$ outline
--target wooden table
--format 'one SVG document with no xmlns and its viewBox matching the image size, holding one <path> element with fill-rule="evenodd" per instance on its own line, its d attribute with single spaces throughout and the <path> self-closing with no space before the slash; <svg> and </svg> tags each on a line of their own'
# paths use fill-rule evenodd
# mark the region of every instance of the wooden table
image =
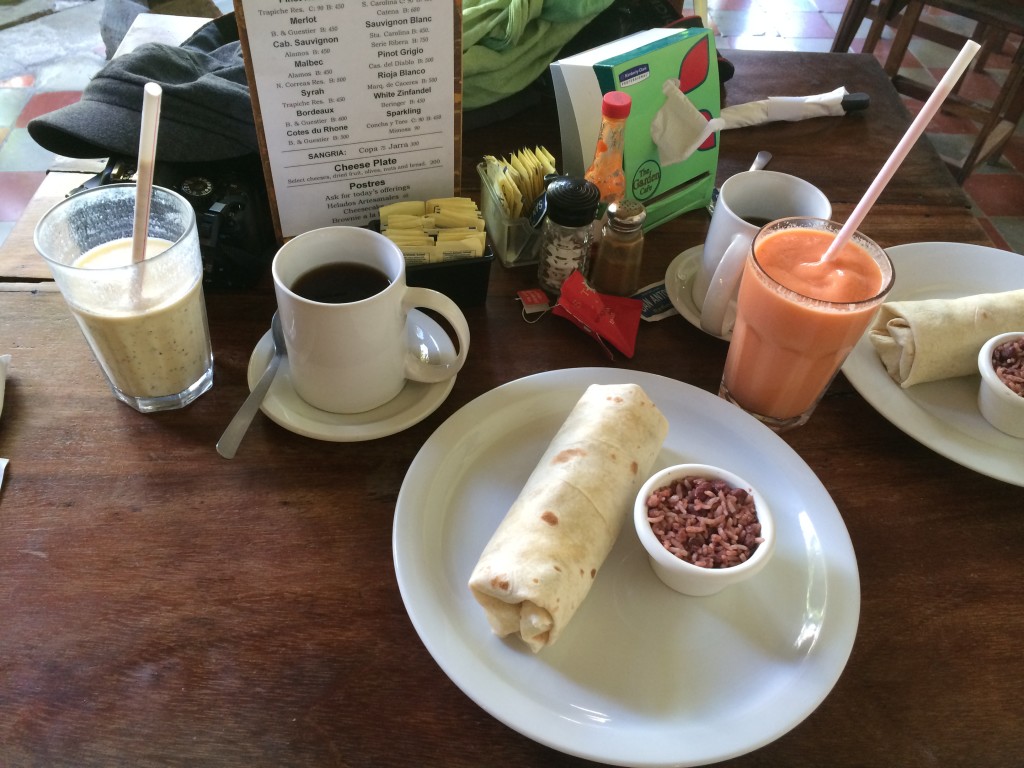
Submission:
<svg viewBox="0 0 1024 768">
<path fill-rule="evenodd" d="M 0 455 L 11 460 L 0 496 L 0 766 L 580 766 L 588 763 L 538 744 L 488 715 L 448 680 L 415 634 L 397 588 L 391 550 L 392 516 L 405 472 L 420 447 L 442 422 L 470 400 L 517 377 L 573 366 L 610 366 L 662 374 L 716 392 L 727 346 L 676 317 L 641 327 L 635 358 L 610 361 L 570 323 L 550 316 L 534 326 L 523 323 L 514 291 L 532 285 L 532 272 L 493 266 L 487 303 L 467 311 L 473 337 L 469 363 L 439 411 L 401 434 L 358 444 L 320 442 L 296 436 L 259 415 L 234 461 L 220 459 L 213 445 L 247 392 L 245 373 L 250 353 L 270 322 L 272 291 L 207 296 L 216 362 L 215 387 L 182 412 L 142 416 L 114 400 L 58 292 L 9 266 L 31 263 L 30 239 L 0 261 L 0 352 L 13 355 L 0 431 Z M 724 766 L 962 766 L 1019 764 L 1024 753 L 1024 670 L 1019 649 L 1024 632 L 1021 489 L 962 468 L 917 443 L 881 417 L 839 376 L 808 425 L 784 437 L 816 473 L 842 513 L 858 558 L 862 596 L 858 634 L 846 671 L 818 709 L 781 738 Z M 849 212 L 905 126 L 907 116 L 874 59 L 857 55 L 736 52 L 727 102 L 821 92 L 840 85 L 871 94 L 872 106 L 863 114 L 738 130 L 723 136 L 719 181 L 747 166 L 759 148 L 773 152 L 772 168 L 803 175 L 830 195 L 838 218 Z M 931 148 L 918 145 L 863 227 L 884 245 L 930 240 L 988 243 L 962 195 Z M 503 155 L 527 143 L 559 146 L 552 103 L 538 111 L 465 136 L 466 168 L 486 152 Z M 645 276 L 656 280 L 678 252 L 701 242 L 709 220 L 702 210 L 667 223 L 647 237 Z"/>
</svg>

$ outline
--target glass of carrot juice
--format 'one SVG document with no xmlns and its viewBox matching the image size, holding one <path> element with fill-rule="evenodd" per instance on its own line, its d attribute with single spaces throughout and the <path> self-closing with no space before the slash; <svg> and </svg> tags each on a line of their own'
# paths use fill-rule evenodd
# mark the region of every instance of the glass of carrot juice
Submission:
<svg viewBox="0 0 1024 768">
<path fill-rule="evenodd" d="M 805 423 L 857 341 L 867 328 L 893 285 L 893 266 L 883 248 L 857 231 L 841 249 L 826 260 L 821 259 L 842 225 L 823 219 L 796 217 L 773 221 L 757 232 L 747 256 L 737 301 L 737 313 L 719 393 L 776 431 L 783 431 Z"/>
</svg>

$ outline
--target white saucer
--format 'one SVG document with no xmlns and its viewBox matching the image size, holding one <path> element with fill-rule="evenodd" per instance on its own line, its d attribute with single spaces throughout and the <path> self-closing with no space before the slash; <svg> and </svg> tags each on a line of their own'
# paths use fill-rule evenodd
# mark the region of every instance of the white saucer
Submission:
<svg viewBox="0 0 1024 768">
<path fill-rule="evenodd" d="M 395 398 L 378 408 L 359 414 L 336 414 L 314 408 L 299 397 L 293 388 L 287 356 L 282 361 L 261 409 L 272 421 L 294 433 L 321 440 L 340 442 L 355 442 L 375 439 L 397 433 L 414 425 L 433 413 L 445 400 L 455 383 L 455 376 L 436 385 L 409 381 Z M 453 360 L 456 355 L 451 341 L 440 325 L 419 310 L 410 310 L 406 327 L 411 343 L 416 343 L 432 362 Z M 258 343 L 250 359 L 247 378 L 251 390 L 264 372 L 272 354 L 269 329 Z"/>
<path fill-rule="evenodd" d="M 703 244 L 690 248 L 679 254 L 670 264 L 667 270 L 665 280 L 666 292 L 670 301 L 677 311 L 689 322 L 697 328 L 703 331 L 700 318 L 700 311 L 692 299 L 692 290 L 703 251 Z M 716 337 L 727 341 L 731 338 L 731 330 L 725 335 Z"/>
</svg>

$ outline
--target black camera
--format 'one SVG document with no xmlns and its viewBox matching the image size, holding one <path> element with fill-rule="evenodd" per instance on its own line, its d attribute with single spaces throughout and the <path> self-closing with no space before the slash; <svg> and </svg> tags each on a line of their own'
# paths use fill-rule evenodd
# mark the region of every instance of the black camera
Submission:
<svg viewBox="0 0 1024 768">
<path fill-rule="evenodd" d="M 242 290 L 255 286 L 265 274 L 277 247 L 259 155 L 254 154 L 228 160 L 199 163 L 157 163 L 154 172 L 154 184 L 177 192 L 191 203 L 195 211 L 204 268 L 204 288 L 214 291 Z M 72 192 L 108 184 L 133 182 L 137 171 L 135 158 L 111 157 L 102 171 Z"/>
</svg>

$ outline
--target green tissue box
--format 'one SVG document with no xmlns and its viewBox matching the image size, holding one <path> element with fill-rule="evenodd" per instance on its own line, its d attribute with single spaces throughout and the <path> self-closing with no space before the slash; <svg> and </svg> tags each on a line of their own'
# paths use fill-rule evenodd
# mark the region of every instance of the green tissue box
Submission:
<svg viewBox="0 0 1024 768">
<path fill-rule="evenodd" d="M 706 206 L 710 202 L 716 176 L 718 156 L 718 134 L 712 132 L 710 140 L 684 161 L 662 167 L 658 149 L 651 135 L 651 124 L 666 99 L 661 89 L 666 79 L 680 80 L 680 88 L 692 105 L 707 118 L 718 118 L 722 107 L 714 37 L 709 29 L 649 29 L 550 64 L 558 109 L 564 174 L 582 175 L 593 159 L 601 118 L 602 94 L 616 89 L 632 96 L 632 109 L 626 123 L 623 164 L 627 182 L 627 196 L 644 204 L 648 213 L 645 229 L 650 229 L 685 212 Z"/>
</svg>

